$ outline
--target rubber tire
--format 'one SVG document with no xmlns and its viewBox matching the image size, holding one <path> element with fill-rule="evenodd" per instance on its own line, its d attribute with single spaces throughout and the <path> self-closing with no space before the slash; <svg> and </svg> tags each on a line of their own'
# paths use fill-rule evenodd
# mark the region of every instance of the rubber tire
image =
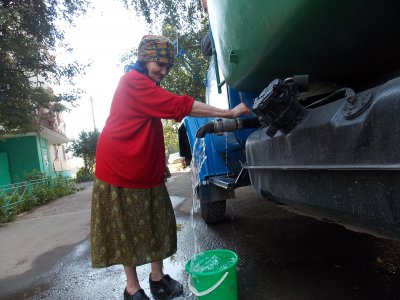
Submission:
<svg viewBox="0 0 400 300">
<path fill-rule="evenodd" d="M 223 220 L 225 216 L 226 210 L 226 200 L 222 200 L 224 201 L 203 202 L 200 203 L 201 207 L 201 215 L 203 220 L 208 224 L 219 222 Z"/>
</svg>

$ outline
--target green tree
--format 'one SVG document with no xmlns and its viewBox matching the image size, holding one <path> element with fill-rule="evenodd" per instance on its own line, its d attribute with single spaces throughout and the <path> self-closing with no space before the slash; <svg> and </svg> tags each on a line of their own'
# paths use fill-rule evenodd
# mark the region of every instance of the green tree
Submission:
<svg viewBox="0 0 400 300">
<path fill-rule="evenodd" d="M 74 77 L 82 71 L 83 66 L 74 61 L 64 65 L 57 63 L 54 54 L 57 47 L 63 46 L 65 50 L 72 51 L 67 45 L 63 44 L 64 38 L 64 32 L 60 27 L 61 22 L 71 24 L 75 17 L 85 12 L 89 0 L 0 0 L 0 135 L 6 133 L 21 133 L 38 130 L 40 125 L 40 111 L 44 109 L 57 113 L 66 108 L 61 103 L 62 101 L 73 103 L 79 94 L 74 91 L 67 94 L 56 95 L 51 89 L 45 87 L 49 84 L 58 83 L 62 79 L 72 83 Z"/>
<path fill-rule="evenodd" d="M 164 137 L 165 147 L 168 154 L 170 154 L 178 151 L 179 150 L 178 137 L 178 124 L 173 120 L 163 120 L 163 127 Z"/>
<path fill-rule="evenodd" d="M 169 75 L 160 83 L 165 89 L 177 94 L 187 94 L 195 98 L 196 100 L 204 102 L 205 88 L 205 78 L 209 62 L 206 58 L 204 58 L 201 52 L 200 42 L 206 31 L 205 25 L 203 29 L 197 32 L 189 32 L 179 37 L 179 48 L 177 49 L 180 53 L 177 58 L 174 66 L 171 70 Z M 172 34 L 165 31 L 164 35 L 171 38 Z"/>
<path fill-rule="evenodd" d="M 122 0 L 123 2 L 128 8 L 133 6 L 136 12 L 140 14 L 145 18 L 146 22 L 154 28 L 158 26 L 162 26 L 165 24 L 169 24 L 181 31 L 187 32 L 193 30 L 199 25 L 199 21 L 204 15 L 201 5 L 201 1 L 199 0 L 184 1 L 178 0 Z"/>
<path fill-rule="evenodd" d="M 100 135 L 99 130 L 87 132 L 85 131 L 80 132 L 78 139 L 73 139 L 72 144 L 68 147 L 68 151 L 71 151 L 75 157 L 79 157 L 83 159 L 84 163 L 84 171 L 85 175 L 93 173 L 93 168 L 95 161 L 97 143 Z"/>
</svg>

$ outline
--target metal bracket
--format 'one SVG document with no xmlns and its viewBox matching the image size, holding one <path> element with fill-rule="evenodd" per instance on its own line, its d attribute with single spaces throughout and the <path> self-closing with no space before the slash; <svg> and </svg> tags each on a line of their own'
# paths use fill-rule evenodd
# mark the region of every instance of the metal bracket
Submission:
<svg viewBox="0 0 400 300">
<path fill-rule="evenodd" d="M 347 101 L 345 106 L 343 109 L 345 119 L 350 120 L 362 114 L 371 105 L 373 98 L 373 93 L 369 92 L 356 96 L 347 98 Z"/>
<path fill-rule="evenodd" d="M 229 62 L 231 63 L 238 64 L 239 62 L 238 55 L 236 51 L 235 50 L 231 50 L 229 57 Z"/>
</svg>

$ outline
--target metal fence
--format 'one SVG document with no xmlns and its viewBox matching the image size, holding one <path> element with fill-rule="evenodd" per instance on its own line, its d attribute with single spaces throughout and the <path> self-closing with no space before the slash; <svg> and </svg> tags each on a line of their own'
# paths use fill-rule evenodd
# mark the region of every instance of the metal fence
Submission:
<svg viewBox="0 0 400 300">
<path fill-rule="evenodd" d="M 67 182 L 70 178 L 62 177 L 58 177 L 54 178 L 48 178 L 34 179 L 27 181 L 6 185 L 0 186 L 0 212 L 9 212 L 14 210 L 18 210 L 18 208 L 26 204 L 34 205 L 38 203 L 35 202 L 41 202 L 45 199 L 37 199 L 37 190 L 41 188 L 53 187 L 56 183 L 62 180 Z M 33 195 L 35 190 L 36 188 L 36 197 Z"/>
</svg>

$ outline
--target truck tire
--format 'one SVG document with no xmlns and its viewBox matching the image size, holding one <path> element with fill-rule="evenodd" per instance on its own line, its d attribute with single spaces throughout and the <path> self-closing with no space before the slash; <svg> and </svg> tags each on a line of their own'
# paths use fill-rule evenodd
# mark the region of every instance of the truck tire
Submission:
<svg viewBox="0 0 400 300">
<path fill-rule="evenodd" d="M 201 215 L 204 221 L 208 224 L 215 223 L 220 221 L 224 219 L 226 211 L 226 200 L 222 200 L 224 201 L 203 202 L 201 202 Z"/>
</svg>

